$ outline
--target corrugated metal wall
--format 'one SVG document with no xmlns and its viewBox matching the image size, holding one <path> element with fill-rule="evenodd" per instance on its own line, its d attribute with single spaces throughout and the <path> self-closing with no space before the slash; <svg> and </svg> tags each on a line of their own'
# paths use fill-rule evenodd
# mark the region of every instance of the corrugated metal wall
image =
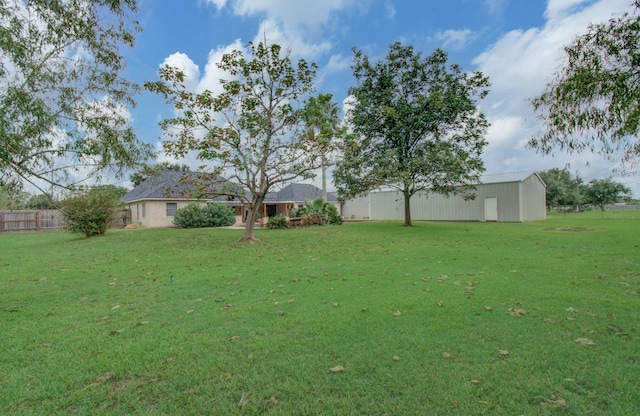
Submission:
<svg viewBox="0 0 640 416">
<path fill-rule="evenodd" d="M 546 202 L 545 187 L 540 182 L 537 176 L 531 176 L 522 182 L 522 196 L 523 194 L 522 203 L 524 221 L 528 221 L 541 220 L 546 218 Z"/>
<path fill-rule="evenodd" d="M 457 195 L 446 196 L 439 194 L 428 194 L 422 193 L 413 196 L 411 200 L 411 215 L 413 220 L 450 221 L 485 221 L 485 198 L 492 197 L 497 198 L 497 222 L 520 222 L 544 219 L 546 215 L 545 198 L 545 190 L 537 175 L 533 175 L 521 182 L 513 182 L 491 183 L 478 185 L 475 199 L 467 200 Z M 401 191 L 382 191 L 372 193 L 367 196 L 347 201 L 342 207 L 342 215 L 346 218 L 368 218 L 376 220 L 404 220 L 404 199 Z"/>
<path fill-rule="evenodd" d="M 341 215 L 346 219 L 361 219 L 370 217 L 369 208 L 369 195 L 364 197 L 360 197 L 350 200 L 346 203 L 341 206 Z"/>
<path fill-rule="evenodd" d="M 397 191 L 387 191 L 385 192 L 373 193 L 369 195 L 370 199 L 370 215 L 371 219 L 404 219 L 403 197 L 401 193 Z"/>
<path fill-rule="evenodd" d="M 478 185 L 478 197 L 484 200 L 485 197 L 497 197 L 497 208 L 498 222 L 522 222 L 520 210 L 520 196 L 518 183 L 514 182 L 508 183 L 497 183 Z M 480 221 L 484 221 L 484 209 L 481 217 Z"/>
<path fill-rule="evenodd" d="M 447 197 L 441 194 L 420 194 L 411 199 L 411 207 L 412 219 L 419 220 L 427 220 L 444 221 L 448 220 L 467 221 L 479 221 L 483 206 L 483 200 L 477 197 L 475 200 L 469 200 L 465 201 L 461 196 L 455 195 L 451 195 Z"/>
</svg>

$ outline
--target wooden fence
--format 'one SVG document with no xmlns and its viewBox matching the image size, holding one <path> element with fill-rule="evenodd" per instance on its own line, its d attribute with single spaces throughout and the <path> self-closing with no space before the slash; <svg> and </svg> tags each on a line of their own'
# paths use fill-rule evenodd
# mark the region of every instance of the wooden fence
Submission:
<svg viewBox="0 0 640 416">
<path fill-rule="evenodd" d="M 62 212 L 58 210 L 2 210 L 0 213 L 0 233 L 40 231 L 51 231 L 64 230 L 66 227 Z M 126 224 L 130 222 L 131 214 L 129 208 L 118 212 L 114 221 L 110 224 L 109 228 L 123 228 Z"/>
</svg>

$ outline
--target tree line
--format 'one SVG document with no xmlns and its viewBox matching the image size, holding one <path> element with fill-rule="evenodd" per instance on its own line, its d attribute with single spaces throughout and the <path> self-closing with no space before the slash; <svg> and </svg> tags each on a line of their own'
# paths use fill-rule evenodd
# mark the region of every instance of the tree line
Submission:
<svg viewBox="0 0 640 416">
<path fill-rule="evenodd" d="M 604 205 L 631 201 L 631 191 L 627 186 L 615 181 L 611 178 L 594 179 L 585 184 L 577 174 L 573 175 L 566 169 L 553 168 L 539 173 L 546 185 L 546 205 L 549 210 L 556 208 L 574 209 L 586 204 L 590 204 L 604 211 Z"/>
</svg>

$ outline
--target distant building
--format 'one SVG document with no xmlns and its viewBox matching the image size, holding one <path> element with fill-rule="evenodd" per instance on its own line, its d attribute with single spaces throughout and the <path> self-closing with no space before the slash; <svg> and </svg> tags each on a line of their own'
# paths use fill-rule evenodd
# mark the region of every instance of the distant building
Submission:
<svg viewBox="0 0 640 416">
<path fill-rule="evenodd" d="M 268 217 L 279 214 L 289 217 L 291 211 L 306 205 L 307 201 L 311 201 L 322 198 L 322 191 L 313 185 L 307 184 L 294 183 L 286 186 L 279 191 L 267 193 L 264 203 L 264 215 Z M 335 194 L 331 193 L 327 193 L 327 202 L 334 204 L 339 212 L 340 205 Z"/>
<path fill-rule="evenodd" d="M 477 221 L 522 222 L 546 219 L 545 185 L 537 172 L 522 172 L 482 176 L 473 200 L 466 200 L 460 196 L 452 195 L 448 197 L 435 193 L 418 193 L 410 199 L 412 220 L 449 221 Z M 388 190 L 371 192 L 365 196 L 349 200 L 342 204 L 341 213 L 345 219 L 404 220 L 404 198 L 400 191 Z"/>
<path fill-rule="evenodd" d="M 174 171 L 163 171 L 158 176 L 150 177 L 120 199 L 131 212 L 131 221 L 140 223 L 146 228 L 155 228 L 172 227 L 175 212 L 191 203 L 205 205 L 212 202 L 219 202 L 229 205 L 234 208 L 236 217 L 236 224 L 242 224 L 246 216 L 246 207 L 240 199 L 231 195 L 220 195 L 220 191 L 224 186 L 228 190 L 234 190 L 234 185 L 219 176 L 211 176 L 210 180 L 203 181 L 199 173 Z M 289 184 L 279 191 L 268 193 L 263 203 L 262 214 L 262 223 L 266 222 L 268 217 L 278 214 L 282 214 L 288 217 L 291 211 L 305 205 L 307 201 L 322 198 L 322 190 L 310 184 Z M 336 196 L 328 193 L 327 200 L 339 207 Z M 235 194 L 240 195 L 249 193 L 239 188 L 235 188 Z"/>
</svg>

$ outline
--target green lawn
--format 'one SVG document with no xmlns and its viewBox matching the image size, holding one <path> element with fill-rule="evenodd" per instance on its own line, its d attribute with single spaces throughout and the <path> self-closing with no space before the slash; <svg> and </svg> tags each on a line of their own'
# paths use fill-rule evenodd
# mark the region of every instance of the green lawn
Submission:
<svg viewBox="0 0 640 416">
<path fill-rule="evenodd" d="M 640 415 L 640 212 L 622 212 L 557 214 L 544 221 L 521 224 L 485 223 L 419 223 L 408 229 L 395 222 L 351 223 L 338 226 L 256 231 L 261 244 L 237 243 L 243 231 L 224 229 L 115 230 L 89 240 L 65 232 L 0 235 L 0 415 L 97 414 L 240 415 Z"/>
</svg>

